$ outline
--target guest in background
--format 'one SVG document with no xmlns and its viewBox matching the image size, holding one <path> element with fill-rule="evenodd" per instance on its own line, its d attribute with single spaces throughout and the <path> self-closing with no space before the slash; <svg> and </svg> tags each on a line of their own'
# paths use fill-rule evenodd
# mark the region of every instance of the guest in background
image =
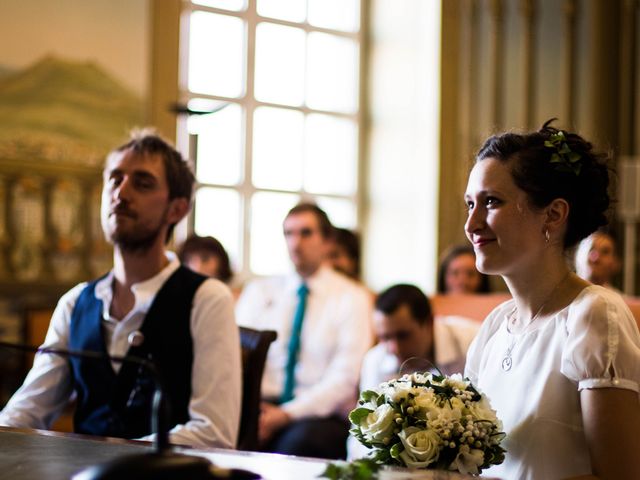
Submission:
<svg viewBox="0 0 640 480">
<path fill-rule="evenodd" d="M 216 238 L 209 236 L 203 237 L 196 235 L 191 235 L 185 241 L 178 250 L 178 256 L 183 265 L 198 273 L 212 278 L 216 278 L 226 284 L 230 283 L 233 275 L 228 254 L 221 243 Z"/>
<path fill-rule="evenodd" d="M 437 283 L 437 292 L 441 294 L 467 294 L 490 293 L 489 277 L 479 272 L 476 267 L 476 262 L 475 253 L 472 246 L 468 245 L 456 245 L 447 249 L 441 257 L 439 265 Z"/>
<path fill-rule="evenodd" d="M 379 294 L 375 301 L 374 328 L 378 344 L 368 351 L 363 362 L 360 379 L 360 391 L 376 388 L 381 383 L 410 372 L 419 371 L 441 372 L 446 374 L 463 373 L 467 349 L 479 329 L 480 323 L 453 317 L 434 320 L 430 303 L 424 293 L 414 285 L 398 284 L 390 287 Z M 369 450 L 359 443 L 353 436 L 348 439 L 348 455 L 350 459 L 364 457 Z"/>
<path fill-rule="evenodd" d="M 334 233 L 329 250 L 328 257 L 329 262 L 334 269 L 346 275 L 356 281 L 361 281 L 361 253 L 360 238 L 356 232 L 343 228 L 334 228 Z"/>
<path fill-rule="evenodd" d="M 434 320 L 430 302 L 424 293 L 417 286 L 406 284 L 397 284 L 386 289 L 378 295 L 375 302 L 374 319 L 374 332 L 379 343 L 366 354 L 363 365 L 360 383 L 360 391 L 371 388 L 398 375 L 401 366 L 406 362 L 409 370 L 431 370 L 435 367 L 446 374 L 463 373 L 467 350 L 479 328 L 479 323 L 471 321 L 459 321 L 451 322 Z"/>
<path fill-rule="evenodd" d="M 605 479 L 640 478 L 640 464 L 636 457 L 640 447 L 640 336 L 636 322 L 622 298 L 614 292 L 587 282 L 571 272 L 566 260 L 568 250 L 607 221 L 609 175 L 605 157 L 593 151 L 591 144 L 577 134 L 557 130 L 546 123 L 539 131 L 525 134 L 506 133 L 490 137 L 481 148 L 469 177 L 465 198 L 468 209 L 465 231 L 475 250 L 477 268 L 484 273 L 502 276 L 514 298 L 497 307 L 486 319 L 469 350 L 465 372 L 477 388 L 486 394 L 504 425 L 506 456 L 504 463 L 486 470 L 484 474 L 508 479 L 595 478 Z"/>
<path fill-rule="evenodd" d="M 581 241 L 576 251 L 575 260 L 576 271 L 577 275 L 590 282 L 596 285 L 600 285 L 610 289 L 616 290 L 612 285 L 612 281 L 616 274 L 620 271 L 621 264 L 617 254 L 615 241 L 611 235 L 603 231 L 596 231 Z"/>
<path fill-rule="evenodd" d="M 241 372 L 239 334 L 234 319 L 232 296 L 228 288 L 219 281 L 207 278 L 181 266 L 176 256 L 166 250 L 166 244 L 176 223 L 186 216 L 191 206 L 194 177 L 187 163 L 173 147 L 155 134 L 143 130 L 108 155 L 103 175 L 101 219 L 105 236 L 113 245 L 114 268 L 104 276 L 91 282 L 79 284 L 61 298 L 52 317 L 43 347 L 66 350 L 85 350 L 120 356 L 130 355 L 152 360 L 163 380 L 164 391 L 172 409 L 166 420 L 170 442 L 200 447 L 235 447 L 239 424 L 241 396 Z M 64 358 L 58 355 L 39 353 L 21 388 L 17 391 L 0 414 L 0 425 L 47 429 L 75 391 L 77 402 L 73 430 L 78 433 L 150 440 L 154 380 L 132 363 L 115 364 L 107 359 Z"/>
<path fill-rule="evenodd" d="M 345 458 L 348 423 L 342 412 L 353 403 L 363 356 L 371 345 L 371 301 L 368 292 L 360 285 L 329 267 L 326 258 L 333 234 L 333 228 L 325 212 L 314 204 L 301 203 L 290 210 L 282 224 L 289 255 L 296 272 L 289 275 L 260 279 L 248 284 L 238 300 L 236 312 L 239 325 L 259 329 L 277 330 L 278 338 L 269 349 L 262 386 L 263 402 L 260 419 L 259 436 L 266 451 L 297 455 L 327 458 Z"/>
</svg>

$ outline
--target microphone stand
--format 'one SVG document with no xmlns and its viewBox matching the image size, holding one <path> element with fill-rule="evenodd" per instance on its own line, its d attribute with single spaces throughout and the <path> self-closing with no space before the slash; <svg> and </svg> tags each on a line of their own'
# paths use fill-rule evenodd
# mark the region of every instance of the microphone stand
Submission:
<svg viewBox="0 0 640 480">
<path fill-rule="evenodd" d="M 50 347 L 37 347 L 0 341 L 0 348 L 7 348 L 32 353 L 46 353 L 59 355 L 67 358 L 71 357 L 95 360 L 108 359 L 116 363 L 135 363 L 150 372 L 155 384 L 152 402 L 152 433 L 154 433 L 153 452 L 140 454 L 127 455 L 105 463 L 88 467 L 73 476 L 71 480 L 172 480 L 176 479 L 205 480 L 225 478 L 230 479 L 260 479 L 259 475 L 244 470 L 234 469 L 229 470 L 217 468 L 206 458 L 193 455 L 178 454 L 171 451 L 168 439 L 165 399 L 160 375 L 153 361 L 134 356 L 109 355 L 101 352 L 80 350 L 69 350 Z"/>
</svg>

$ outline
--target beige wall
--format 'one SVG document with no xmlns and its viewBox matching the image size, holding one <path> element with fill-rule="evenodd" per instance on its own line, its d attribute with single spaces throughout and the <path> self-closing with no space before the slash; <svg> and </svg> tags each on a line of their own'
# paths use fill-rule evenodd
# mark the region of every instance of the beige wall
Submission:
<svg viewBox="0 0 640 480">
<path fill-rule="evenodd" d="M 489 134 L 504 130 L 538 128 L 547 118 L 558 117 L 557 126 L 578 131 L 602 149 L 612 149 L 614 156 L 639 154 L 640 118 L 638 70 L 638 1 L 633 0 L 447 0 L 443 2 L 441 163 L 439 223 L 439 252 L 452 243 L 464 241 L 463 226 L 465 214 L 461 201 L 472 156 Z"/>
</svg>

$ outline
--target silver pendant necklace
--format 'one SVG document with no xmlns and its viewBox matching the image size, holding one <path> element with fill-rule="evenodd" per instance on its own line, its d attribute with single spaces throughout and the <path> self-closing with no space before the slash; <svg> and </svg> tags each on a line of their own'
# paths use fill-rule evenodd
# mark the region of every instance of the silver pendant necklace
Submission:
<svg viewBox="0 0 640 480">
<path fill-rule="evenodd" d="M 550 292 L 548 296 L 536 312 L 526 324 L 522 328 L 523 334 L 529 326 L 536 320 L 546 305 L 551 299 L 556 290 L 559 288 L 569 275 L 571 271 L 569 271 Z M 507 349 L 501 363 L 502 369 L 505 371 L 509 371 L 513 366 L 512 352 L 517 342 L 515 335 L 510 345 Z M 515 325 L 517 311 L 517 307 L 515 305 L 507 319 L 507 332 L 510 325 Z"/>
</svg>

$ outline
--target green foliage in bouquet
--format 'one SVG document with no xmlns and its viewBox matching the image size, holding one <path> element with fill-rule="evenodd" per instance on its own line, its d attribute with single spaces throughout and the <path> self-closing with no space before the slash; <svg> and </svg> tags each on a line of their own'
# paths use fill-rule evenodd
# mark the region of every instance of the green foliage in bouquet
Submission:
<svg viewBox="0 0 640 480">
<path fill-rule="evenodd" d="M 426 373 L 414 373 L 382 384 L 375 390 L 361 392 L 358 406 L 348 415 L 352 425 L 351 432 L 362 444 L 371 449 L 368 457 L 378 464 L 417 468 L 455 470 L 465 474 L 478 474 L 484 469 L 503 462 L 505 451 L 500 444 L 505 436 L 500 422 L 486 397 L 478 392 L 470 382 L 459 375 L 448 376 Z"/>
<path fill-rule="evenodd" d="M 330 463 L 321 476 L 330 480 L 369 480 L 375 477 L 376 474 L 380 468 L 380 465 L 373 460 L 364 458 L 352 461 L 352 462 L 341 461 Z"/>
</svg>

